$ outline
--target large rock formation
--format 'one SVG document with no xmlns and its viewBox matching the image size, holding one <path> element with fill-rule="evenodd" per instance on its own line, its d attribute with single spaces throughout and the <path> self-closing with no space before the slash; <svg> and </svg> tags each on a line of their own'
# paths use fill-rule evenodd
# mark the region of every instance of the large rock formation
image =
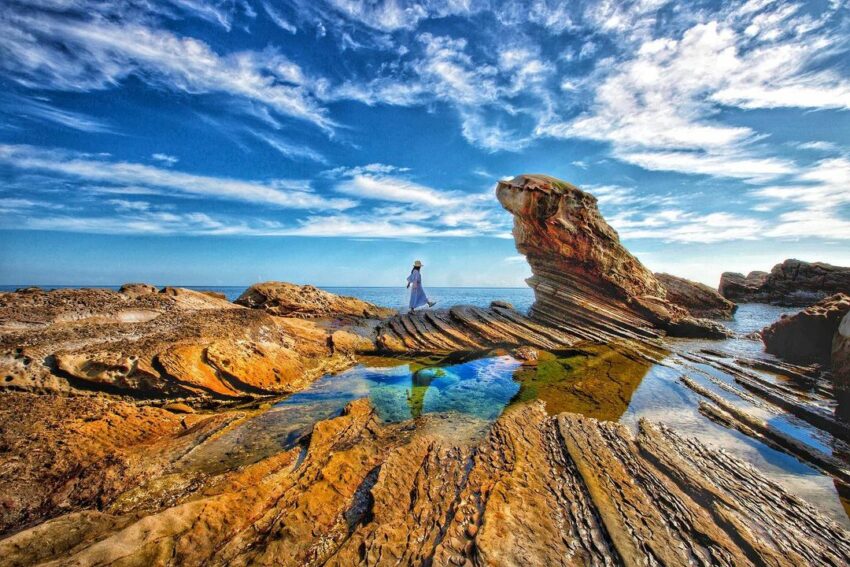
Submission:
<svg viewBox="0 0 850 567">
<path fill-rule="evenodd" d="M 832 376 L 835 393 L 838 404 L 838 413 L 844 419 L 850 422 L 850 312 L 842 318 L 832 342 L 831 355 Z"/>
<path fill-rule="evenodd" d="M 727 272 L 722 275 L 719 290 L 725 298 L 738 302 L 756 302 L 790 306 L 804 306 L 811 305 L 828 296 L 837 293 L 850 293 L 850 268 L 835 266 L 819 262 L 810 263 L 794 259 L 788 259 L 774 267 L 768 275 L 763 272 L 752 272 L 745 278 L 740 274 Z"/>
<path fill-rule="evenodd" d="M 39 392 L 75 392 L 98 391 L 141 398 L 188 399 L 202 403 L 296 391 L 324 373 L 351 364 L 351 358 L 341 349 L 333 354 L 329 351 L 327 330 L 306 321 L 274 317 L 263 311 L 244 308 L 201 292 L 177 288 L 156 292 L 141 286 L 131 286 L 120 292 L 98 289 L 67 289 L 3 294 L 0 299 L 0 388 Z"/>
<path fill-rule="evenodd" d="M 662 283 L 666 290 L 666 299 L 685 308 L 693 317 L 700 317 L 722 319 L 730 319 L 737 308 L 735 304 L 722 296 L 718 292 L 704 284 L 664 273 L 655 273 L 656 278 Z"/>
<path fill-rule="evenodd" d="M 760 332 L 767 352 L 794 363 L 801 364 L 815 363 L 830 365 L 832 345 L 841 320 L 850 310 L 850 295 L 842 294 L 835 294 L 813 305 L 794 315 L 785 316 Z"/>
<path fill-rule="evenodd" d="M 336 295 L 309 285 L 302 286 L 285 282 L 263 282 L 251 286 L 234 302 L 247 307 L 265 310 L 271 314 L 286 317 L 316 318 L 323 317 L 356 317 L 379 318 L 388 317 L 396 311 L 378 306 L 353 297 Z"/>
<path fill-rule="evenodd" d="M 727 333 L 723 325 L 691 317 L 684 308 L 667 300 L 665 286 L 620 244 L 616 231 L 610 227 L 600 214 L 594 197 L 563 181 L 543 175 L 520 175 L 509 181 L 498 182 L 497 195 L 500 202 L 514 217 L 514 235 L 518 251 L 526 256 L 534 276 L 527 281 L 534 290 L 536 300 L 530 312 L 532 318 L 584 338 L 600 340 L 615 338 L 648 338 L 658 336 L 658 328 L 674 336 L 709 337 L 724 337 Z"/>
<path fill-rule="evenodd" d="M 621 425 L 567 413 L 549 417 L 539 404 L 525 404 L 503 414 L 484 436 L 470 434 L 465 422 L 432 415 L 396 424 L 381 423 L 365 399 L 351 403 L 341 416 L 317 423 L 306 448 L 296 446 L 244 467 L 230 455 L 230 467 L 222 473 L 203 475 L 186 471 L 181 453 L 153 445 L 151 475 L 120 492 L 104 491 L 98 506 L 82 510 L 72 501 L 63 515 L 0 540 L 0 557 L 10 566 L 46 563 L 65 565 L 279 565 L 283 566 L 450 565 L 736 565 L 842 565 L 850 561 L 850 534 L 812 507 L 725 452 L 715 450 L 644 420 L 637 435 Z M 114 473 L 112 489 L 129 477 Z"/>
</svg>

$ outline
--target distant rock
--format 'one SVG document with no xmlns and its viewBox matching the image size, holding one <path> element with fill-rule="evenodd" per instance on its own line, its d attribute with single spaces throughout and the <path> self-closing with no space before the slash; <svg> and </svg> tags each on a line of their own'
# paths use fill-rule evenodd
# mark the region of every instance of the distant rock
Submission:
<svg viewBox="0 0 850 567">
<path fill-rule="evenodd" d="M 838 402 L 838 415 L 844 419 L 850 421 L 850 313 L 846 313 L 842 319 L 833 338 L 831 353 L 832 376 L 836 398 Z"/>
<path fill-rule="evenodd" d="M 726 298 L 736 302 L 748 302 L 769 303 L 788 306 L 806 306 L 811 305 L 826 297 L 836 293 L 850 293 L 850 268 L 835 266 L 819 262 L 810 263 L 794 259 L 789 259 L 773 267 L 769 275 L 762 272 L 751 272 L 745 279 L 742 274 L 727 272 L 722 275 L 718 291 Z"/>
<path fill-rule="evenodd" d="M 354 317 L 383 318 L 395 314 L 394 310 L 377 306 L 357 298 L 333 294 L 309 285 L 303 286 L 285 282 L 270 281 L 251 285 L 234 303 L 255 309 L 261 309 L 273 315 L 288 317 L 310 318 L 329 317 Z"/>
<path fill-rule="evenodd" d="M 655 273 L 656 278 L 663 284 L 667 291 L 666 299 L 685 308 L 693 317 L 703 317 L 717 319 L 730 319 L 738 307 L 735 304 L 722 296 L 716 291 L 707 285 L 664 273 Z"/>
<path fill-rule="evenodd" d="M 153 293 L 157 293 L 158 289 L 156 286 L 144 283 L 126 283 L 119 288 L 119 292 L 128 295 L 135 296 Z"/>
<path fill-rule="evenodd" d="M 784 316 L 762 331 L 761 335 L 767 352 L 795 364 L 819 363 L 825 365 L 830 365 L 833 340 L 841 320 L 850 310 L 850 295 L 838 293 L 813 305 L 794 315 Z"/>
<path fill-rule="evenodd" d="M 725 272 L 722 274 L 718 290 L 719 294 L 726 299 L 737 302 L 750 302 L 752 297 L 756 294 L 767 278 L 768 273 L 761 271 L 752 271 L 746 276 L 736 272 Z"/>
<path fill-rule="evenodd" d="M 649 338 L 658 336 L 658 328 L 674 336 L 703 337 L 725 337 L 729 332 L 719 323 L 691 317 L 685 309 L 667 300 L 665 286 L 620 244 L 618 235 L 602 217 L 593 196 L 566 182 L 545 175 L 519 175 L 511 180 L 498 182 L 497 196 L 502 206 L 514 215 L 514 235 L 518 251 L 526 257 L 534 275 L 527 281 L 534 290 L 536 300 L 530 311 L 531 318 L 584 338 L 604 341 L 616 338 Z"/>
</svg>

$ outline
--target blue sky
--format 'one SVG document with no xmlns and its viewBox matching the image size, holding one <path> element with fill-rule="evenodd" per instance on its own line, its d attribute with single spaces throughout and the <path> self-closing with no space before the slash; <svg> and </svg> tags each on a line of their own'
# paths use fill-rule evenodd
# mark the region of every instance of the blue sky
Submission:
<svg viewBox="0 0 850 567">
<path fill-rule="evenodd" d="M 423 259 L 430 285 L 520 286 L 529 273 L 510 236 L 511 220 L 493 197 L 495 181 L 524 172 L 549 173 L 577 184 L 599 197 L 601 210 L 629 248 L 651 268 L 715 284 L 722 270 L 766 269 L 788 257 L 850 265 L 850 25 L 847 2 L 663 2 L 499 1 L 199 0 L 5 0 L 0 15 L 0 284 L 112 284 L 133 280 L 190 285 L 242 285 L 266 278 L 324 285 L 398 285 L 414 259 Z"/>
</svg>

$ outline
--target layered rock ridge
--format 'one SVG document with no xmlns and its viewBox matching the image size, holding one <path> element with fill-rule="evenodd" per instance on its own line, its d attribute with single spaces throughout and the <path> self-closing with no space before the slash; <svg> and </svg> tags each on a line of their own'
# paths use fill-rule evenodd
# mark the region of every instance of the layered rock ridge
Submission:
<svg viewBox="0 0 850 567">
<path fill-rule="evenodd" d="M 717 291 L 704 284 L 676 276 L 664 273 L 655 273 L 656 278 L 663 284 L 667 292 L 666 298 L 670 301 L 685 308 L 691 316 L 717 319 L 731 319 L 737 308 L 736 304 L 720 295 Z"/>
<path fill-rule="evenodd" d="M 760 272 L 752 272 L 746 277 L 739 273 L 727 272 L 722 274 L 718 292 L 727 299 L 737 302 L 769 303 L 787 306 L 807 306 L 836 293 L 850 294 L 850 267 L 841 267 L 819 262 L 810 263 L 794 259 L 788 259 L 774 266 L 770 273 Z"/>
<path fill-rule="evenodd" d="M 843 565 L 850 559 L 850 534 L 807 504 L 727 453 L 681 437 L 665 427 L 643 421 L 636 436 L 624 426 L 567 413 L 549 417 L 539 404 L 524 405 L 502 415 L 483 438 L 466 438 L 429 415 L 417 419 L 417 426 L 381 423 L 366 400 L 357 400 L 338 418 L 318 423 L 305 451 L 297 447 L 187 487 L 164 489 L 162 483 L 144 483 L 131 494 L 105 502 L 103 508 L 72 512 L 0 540 L 0 555 L 5 565 L 271 565 L 293 566 L 406 565 L 726 565 Z M 139 501 L 139 494 L 160 494 L 160 498 Z M 165 455 L 162 460 L 179 463 L 180 455 Z"/>
<path fill-rule="evenodd" d="M 668 300 L 666 286 L 620 244 L 618 234 L 602 217 L 593 196 L 566 182 L 544 175 L 519 175 L 511 180 L 499 182 L 496 192 L 501 205 L 515 216 L 513 232 L 518 251 L 526 256 L 533 274 L 528 282 L 535 292 L 535 301 L 529 316 L 538 322 L 558 328 L 576 337 L 603 342 L 620 338 L 645 340 L 657 338 L 665 332 L 674 336 L 699 337 L 725 337 L 728 331 L 720 324 L 690 316 L 685 308 Z"/>
</svg>

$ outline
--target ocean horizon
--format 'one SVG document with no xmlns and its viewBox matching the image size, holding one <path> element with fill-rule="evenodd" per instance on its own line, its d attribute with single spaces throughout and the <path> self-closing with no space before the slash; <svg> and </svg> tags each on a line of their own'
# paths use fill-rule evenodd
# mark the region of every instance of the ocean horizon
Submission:
<svg viewBox="0 0 850 567">
<path fill-rule="evenodd" d="M 447 307 L 464 304 L 487 308 L 493 300 L 509 301 L 519 312 L 527 312 L 534 300 L 533 290 L 528 287 L 494 287 L 426 286 L 426 291 L 430 299 L 437 302 L 437 307 Z M 409 293 L 405 286 L 324 286 L 316 285 L 317 288 L 339 295 L 351 296 L 384 307 L 402 310 L 407 308 Z M 115 285 L 55 285 L 22 284 L 24 285 L 0 285 L 0 292 L 8 292 L 27 287 L 38 287 L 46 290 L 91 288 L 108 289 L 117 291 L 123 284 Z M 204 286 L 168 284 L 172 287 L 180 287 L 200 291 L 211 291 L 222 293 L 232 302 L 250 286 Z"/>
</svg>

